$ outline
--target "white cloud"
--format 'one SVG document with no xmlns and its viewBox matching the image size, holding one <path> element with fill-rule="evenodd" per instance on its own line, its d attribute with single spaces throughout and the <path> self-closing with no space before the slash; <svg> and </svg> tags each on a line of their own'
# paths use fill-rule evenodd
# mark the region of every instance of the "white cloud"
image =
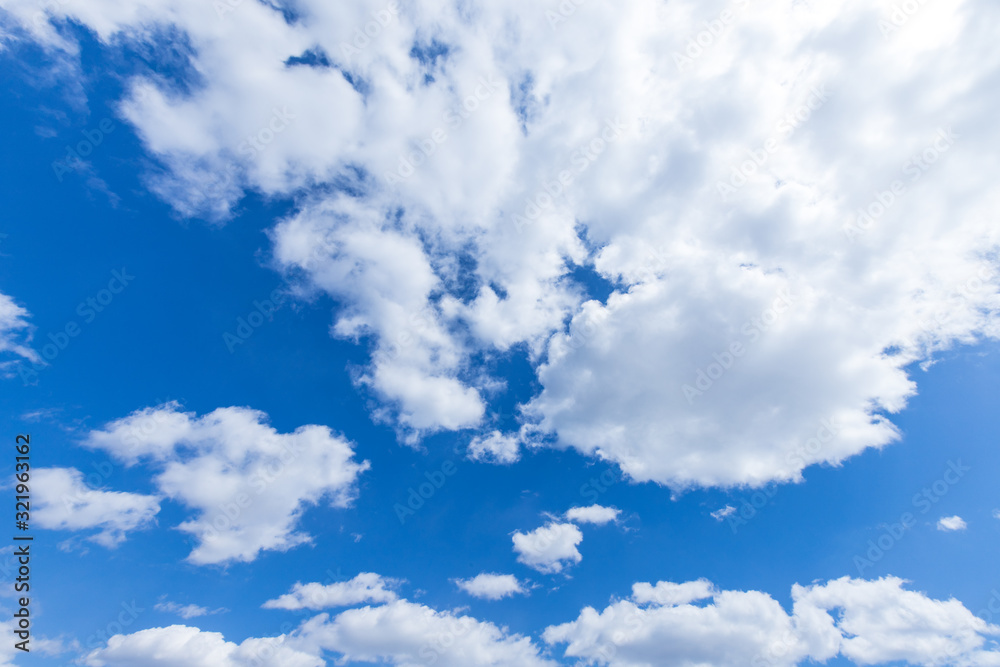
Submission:
<svg viewBox="0 0 1000 667">
<path fill-rule="evenodd" d="M 250 638 L 238 645 L 225 640 L 221 634 L 178 625 L 144 630 L 128 635 L 117 635 L 109 639 L 106 647 L 92 651 L 83 661 L 90 667 L 319 667 L 328 663 L 320 657 L 326 652 L 339 654 L 338 663 L 374 663 L 411 667 L 432 663 L 441 667 L 555 667 L 555 663 L 541 657 L 538 647 L 529 638 L 510 633 L 490 623 L 449 612 L 443 612 L 403 600 L 396 600 L 384 605 L 347 610 L 334 617 L 324 613 L 305 622 L 293 633 L 276 637 Z"/>
<path fill-rule="evenodd" d="M 1000 519 L 1000 509 L 998 509 L 993 511 L 993 518 Z"/>
<path fill-rule="evenodd" d="M 658 606 L 675 606 L 688 604 L 695 601 L 713 597 L 717 592 L 712 583 L 704 578 L 693 582 L 677 583 L 663 581 L 659 582 L 654 586 L 648 583 L 642 582 L 634 584 L 632 588 L 632 600 L 640 604 L 655 602 Z"/>
<path fill-rule="evenodd" d="M 390 602 L 397 599 L 397 595 L 391 588 L 400 585 L 398 580 L 384 578 L 374 573 L 360 573 L 351 580 L 324 585 L 317 583 L 296 583 L 290 593 L 264 603 L 263 608 L 292 610 L 305 609 L 316 610 L 371 602 L 378 603 Z"/>
<path fill-rule="evenodd" d="M 202 631 L 198 628 L 180 625 L 148 629 L 127 635 L 115 635 L 109 638 L 106 646 L 93 651 L 85 657 L 84 664 L 90 667 L 321 667 L 326 664 L 319 656 L 290 648 L 287 636 L 247 639 L 239 645 L 226 641 L 220 633 Z"/>
<path fill-rule="evenodd" d="M 515 347 L 528 353 L 541 390 L 524 412 L 549 438 L 538 441 L 617 463 L 631 478 L 680 488 L 799 480 L 807 465 L 833 464 L 899 439 L 890 419 L 917 390 L 911 368 L 949 347 L 1000 337 L 996 256 L 1000 235 L 992 215 L 1000 201 L 992 180 L 1000 131 L 993 118 L 998 47 L 979 27 L 1000 20 L 1000 8 L 988 0 L 929 4 L 890 36 L 879 32 L 880 9 L 859 0 L 773 2 L 760 10 L 738 12 L 724 40 L 698 35 L 717 14 L 697 2 L 586 3 L 552 28 L 544 7 L 524 0 L 490 4 L 470 14 L 460 5 L 408 4 L 363 51 L 343 52 L 371 7 L 303 0 L 292 24 L 264 3 L 244 3 L 220 20 L 210 5 L 151 2 L 138 9 L 107 1 L 51 4 L 41 11 L 32 0 L 3 0 L 4 8 L 39 40 L 75 59 L 76 51 L 43 18 L 72 19 L 89 28 L 110 48 L 153 37 L 154 26 L 169 24 L 187 36 L 200 85 L 170 95 L 148 79 L 133 79 L 120 111 L 167 169 L 153 185 L 178 211 L 224 217 L 245 191 L 296 198 L 297 210 L 272 230 L 276 266 L 338 301 L 332 334 L 370 345 L 373 361 L 357 377 L 385 402 L 379 416 L 394 419 L 409 438 L 440 429 L 480 428 L 495 381 L 478 361 Z M 411 49 L 431 37 L 453 48 L 431 84 Z M 578 267 L 593 268 L 615 288 L 607 303 L 589 301 L 571 274 Z M 325 51 L 335 67 L 285 67 L 287 59 L 315 46 Z M 916 86 L 897 73 L 916 60 L 935 63 Z M 689 62 L 679 57 L 697 37 L 710 43 Z M 203 185 L 231 173 L 209 193 Z"/>
<path fill-rule="evenodd" d="M 718 521 L 723 521 L 727 517 L 736 512 L 736 508 L 732 506 L 727 504 L 726 506 L 718 510 L 711 513 L 711 516 Z"/>
<path fill-rule="evenodd" d="M 961 531 L 967 529 L 967 524 L 964 519 L 956 515 L 957 516 L 943 517 L 937 522 L 937 530 L 946 532 Z"/>
<path fill-rule="evenodd" d="M 209 610 L 208 608 L 193 604 L 182 605 L 178 603 L 169 601 L 155 603 L 154 609 L 158 611 L 175 614 L 186 620 L 203 616 L 216 614 L 225 611 L 221 608 L 213 610 Z"/>
<path fill-rule="evenodd" d="M 860 664 L 906 663 L 927 666 L 948 664 L 965 667 L 1000 664 L 1000 652 L 986 648 L 985 636 L 1000 633 L 1000 627 L 988 625 L 955 600 L 939 601 L 903 588 L 904 581 L 891 577 L 874 581 L 856 580 L 845 577 L 825 584 L 792 588 L 793 610 L 789 615 L 773 597 L 759 591 L 718 591 L 708 582 L 635 584 L 632 599 L 615 602 L 601 612 L 586 607 L 575 621 L 546 628 L 543 637 L 549 644 L 566 644 L 565 656 L 617 667 L 653 664 L 668 667 L 697 664 L 713 667 L 735 667 L 748 664 L 788 667 L 812 660 L 820 663 L 840 655 Z M 690 603 L 710 597 L 711 602 L 702 606 Z"/>
<path fill-rule="evenodd" d="M 139 494 L 91 489 L 85 484 L 83 474 L 74 468 L 40 468 L 33 471 L 35 505 L 32 517 L 38 526 L 45 529 L 79 531 L 94 529 L 101 529 L 87 539 L 112 549 L 124 540 L 127 532 L 144 528 L 153 524 L 160 507 L 157 497 Z"/>
<path fill-rule="evenodd" d="M 518 561 L 543 573 L 559 573 L 568 565 L 579 563 L 583 559 L 576 546 L 584 539 L 581 532 L 575 524 L 553 522 L 527 533 L 515 532 L 512 537 L 514 551 L 518 554 Z"/>
<path fill-rule="evenodd" d="M 542 657 L 530 638 L 509 634 L 506 630 L 474 618 L 435 610 L 403 599 L 381 606 L 347 610 L 332 619 L 324 614 L 304 623 L 300 630 L 305 645 L 318 647 L 341 654 L 343 662 L 376 662 L 407 667 L 424 664 L 432 664 L 442 667 L 497 667 L 504 665 L 523 667 L 554 667 L 555 663 Z"/>
<path fill-rule="evenodd" d="M 261 550 L 284 551 L 312 540 L 308 534 L 295 530 L 304 509 L 325 500 L 335 507 L 346 507 L 352 500 L 358 475 L 369 467 L 367 462 L 357 463 L 350 443 L 319 425 L 301 426 L 292 433 L 281 434 L 266 423 L 267 415 L 247 408 L 221 408 L 201 417 L 182 412 L 175 402 L 152 408 L 145 408 L 89 434 L 85 446 L 102 449 L 131 466 L 141 460 L 161 470 L 153 479 L 162 494 L 198 512 L 178 527 L 200 541 L 187 559 L 196 564 L 254 560 Z"/>
<path fill-rule="evenodd" d="M 470 579 L 462 579 L 454 580 L 457 586 L 472 596 L 490 600 L 496 600 L 517 594 L 523 594 L 527 592 L 524 586 L 513 574 L 482 573 Z"/>
<path fill-rule="evenodd" d="M 505 435 L 498 431 L 494 431 L 485 436 L 478 436 L 471 441 L 468 452 L 469 458 L 475 461 L 485 461 L 500 464 L 511 464 L 517 462 L 520 457 L 520 438 L 515 435 Z"/>
<path fill-rule="evenodd" d="M 569 520 L 578 523 L 591 523 L 601 525 L 611 522 L 616 521 L 620 512 L 617 508 L 600 506 L 595 504 L 587 507 L 574 507 L 566 512 L 565 517 Z"/>
</svg>

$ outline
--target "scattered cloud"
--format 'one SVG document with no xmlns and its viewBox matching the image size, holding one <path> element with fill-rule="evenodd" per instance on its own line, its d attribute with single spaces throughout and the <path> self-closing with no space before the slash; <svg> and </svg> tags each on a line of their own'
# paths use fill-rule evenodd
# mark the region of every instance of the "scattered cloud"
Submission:
<svg viewBox="0 0 1000 667">
<path fill-rule="evenodd" d="M 346 507 L 352 501 L 358 476 L 370 466 L 367 462 L 355 463 L 352 445 L 323 426 L 307 425 L 282 435 L 266 423 L 266 414 L 243 407 L 221 408 L 201 417 L 181 411 L 179 404 L 172 402 L 157 407 L 142 409 L 89 434 L 83 445 L 105 451 L 128 466 L 141 462 L 160 471 L 153 478 L 161 494 L 198 512 L 178 527 L 199 541 L 187 559 L 195 565 L 254 560 L 261 551 L 284 551 L 312 540 L 308 534 L 295 530 L 304 509 L 325 500 L 335 507 Z"/>
<path fill-rule="evenodd" d="M 947 532 L 961 531 L 967 529 L 967 522 L 959 516 L 955 515 L 950 517 L 942 517 L 937 523 L 937 530 Z"/>
</svg>

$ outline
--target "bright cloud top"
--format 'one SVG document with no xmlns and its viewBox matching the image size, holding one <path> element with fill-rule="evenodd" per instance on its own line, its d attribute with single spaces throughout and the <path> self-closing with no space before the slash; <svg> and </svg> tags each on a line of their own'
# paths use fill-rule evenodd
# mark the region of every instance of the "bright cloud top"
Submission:
<svg viewBox="0 0 1000 667">
<path fill-rule="evenodd" d="M 106 452 L 130 466 L 142 462 L 158 470 L 154 482 L 162 494 L 198 512 L 178 527 L 200 540 L 187 559 L 196 564 L 254 560 L 261 550 L 284 551 L 310 541 L 310 536 L 294 529 L 305 508 L 325 500 L 335 507 L 346 507 L 352 501 L 356 477 L 368 468 L 368 462 L 355 463 L 352 445 L 320 425 L 301 426 L 292 433 L 280 434 L 266 423 L 266 414 L 246 408 L 220 408 L 200 418 L 191 413 L 181 412 L 178 403 L 168 403 L 155 408 L 145 408 L 89 434 L 83 445 Z"/>
<path fill-rule="evenodd" d="M 107 548 L 115 547 L 125 540 L 127 532 L 148 527 L 153 524 L 160 509 L 158 497 L 139 494 L 92 489 L 85 483 L 83 473 L 71 468 L 40 468 L 33 471 L 34 509 L 32 517 L 39 527 L 52 530 L 84 531 L 96 528 L 100 531 L 87 538 Z"/>
<path fill-rule="evenodd" d="M 575 524 L 551 522 L 528 533 L 515 532 L 512 537 L 514 551 L 518 554 L 517 561 L 543 573 L 560 573 L 566 566 L 578 563 L 583 559 L 577 547 L 584 538 L 580 530 Z"/>
<path fill-rule="evenodd" d="M 269 609 L 283 609 L 287 610 L 310 609 L 315 610 L 356 605 L 366 603 L 383 603 L 397 600 L 397 594 L 391 589 L 399 585 L 398 580 L 384 578 L 374 573 L 360 573 L 351 580 L 324 585 L 317 583 L 296 583 L 290 593 L 264 603 L 263 607 Z"/>
<path fill-rule="evenodd" d="M 246 191 L 293 198 L 297 208 L 271 230 L 274 263 L 307 293 L 323 292 L 338 302 L 332 334 L 371 346 L 371 362 L 356 380 L 383 400 L 377 415 L 395 422 L 406 440 L 437 430 L 479 429 L 478 454 L 512 459 L 513 444 L 495 437 L 487 408 L 498 384 L 476 360 L 517 349 L 528 355 L 541 390 L 522 405 L 538 441 L 616 463 L 632 478 L 681 488 L 797 480 L 809 464 L 835 464 L 900 436 L 890 419 L 917 390 L 906 369 L 945 348 L 1000 337 L 995 174 L 1000 131 L 993 118 L 1000 44 L 980 27 L 998 22 L 1000 9 L 988 0 L 927 4 L 901 25 L 870 3 L 780 1 L 763 7 L 646 0 L 629 5 L 593 0 L 566 13 L 521 0 L 464 10 L 461 6 L 297 3 L 294 22 L 265 3 L 242 3 L 220 17 L 209 4 L 153 2 L 139 11 L 105 0 L 83 4 L 2 0 L 11 18 L 11 39 L 27 35 L 73 63 L 77 49 L 47 21 L 70 19 L 91 29 L 111 49 L 125 41 L 155 43 L 163 25 L 185 34 L 199 85 L 173 91 L 140 73 L 132 76 L 119 110 L 166 169 L 150 185 L 182 214 L 224 219 Z M 573 275 L 579 268 L 611 288 L 610 297 L 596 301 Z M 905 73 L 913 61 L 927 62 L 918 87 Z M 726 39 L 716 39 L 709 28 L 726 12 Z M 379 33 L 353 44 L 374 19 Z M 443 55 L 430 57 L 431 43 L 445 46 Z"/>
<path fill-rule="evenodd" d="M 456 585 L 465 592 L 475 597 L 490 600 L 497 600 L 517 594 L 527 594 L 525 586 L 512 574 L 482 573 L 470 579 L 461 579 L 455 580 Z"/>
</svg>

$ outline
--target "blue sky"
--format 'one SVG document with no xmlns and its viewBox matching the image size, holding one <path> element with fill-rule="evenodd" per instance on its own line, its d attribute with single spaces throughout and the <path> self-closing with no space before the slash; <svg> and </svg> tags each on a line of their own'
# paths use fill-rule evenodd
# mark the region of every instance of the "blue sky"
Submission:
<svg viewBox="0 0 1000 667">
<path fill-rule="evenodd" d="M 201 6 L 173 0 L 141 8 L 0 0 L 0 124 L 7 130 L 0 176 L 0 398 L 6 434 L 32 434 L 32 652 L 17 651 L 9 614 L 1 625 L 0 665 L 273 665 L 1000 665 L 1000 504 L 994 422 L 1000 373 L 995 172 L 998 132 L 990 119 L 1000 53 L 984 28 L 998 11 L 982 1 L 900 8 L 782 3 L 747 13 L 746 3 L 552 4 L 349 3 L 334 9 L 307 0 L 282 9 L 250 1 Z M 0 551 L 3 613 L 16 610 L 9 546 Z"/>
</svg>

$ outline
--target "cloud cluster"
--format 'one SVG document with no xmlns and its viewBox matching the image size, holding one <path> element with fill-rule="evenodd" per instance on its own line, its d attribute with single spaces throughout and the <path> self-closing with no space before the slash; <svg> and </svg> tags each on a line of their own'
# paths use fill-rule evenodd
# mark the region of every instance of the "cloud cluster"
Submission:
<svg viewBox="0 0 1000 667">
<path fill-rule="evenodd" d="M 567 12 L 520 0 L 467 9 L 462 4 L 410 3 L 392 12 L 374 0 L 335 6 L 315 0 L 297 2 L 294 21 L 266 3 L 241 3 L 220 17 L 207 3 L 151 1 L 138 10 L 105 0 L 82 4 L 4 0 L 9 38 L 32 38 L 72 61 L 77 51 L 51 23 L 71 20 L 92 30 L 109 49 L 128 41 L 156 44 L 165 25 L 185 35 L 198 85 L 181 89 L 141 75 L 130 79 L 119 110 L 163 167 L 150 186 L 182 213 L 223 219 L 246 191 L 295 199 L 296 209 L 272 229 L 275 267 L 338 302 L 332 333 L 369 346 L 372 361 L 356 378 L 383 400 L 379 415 L 395 421 L 407 439 L 438 430 L 483 429 L 479 451 L 511 459 L 513 447 L 488 435 L 487 407 L 498 388 L 482 360 L 514 350 L 532 362 L 540 389 L 522 412 L 543 437 L 535 440 L 616 463 L 632 478 L 681 488 L 798 481 L 807 465 L 832 464 L 899 438 L 890 418 L 917 391 L 911 368 L 949 347 L 999 337 L 997 190 L 992 182 L 1000 130 L 993 119 L 1000 46 L 988 31 L 1000 9 L 988 0 L 925 4 L 902 24 L 892 23 L 891 9 L 856 0 L 783 0 L 746 12 L 746 4 L 592 0 Z"/>
<path fill-rule="evenodd" d="M 615 602 L 602 611 L 586 607 L 575 621 L 546 628 L 543 639 L 550 644 L 566 644 L 565 655 L 612 667 L 654 664 L 668 667 L 698 664 L 714 667 L 733 667 L 750 664 L 765 667 L 792 667 L 810 660 L 823 662 L 839 655 L 859 664 L 894 664 L 901 662 L 929 667 L 947 664 L 965 667 L 1000 664 L 1000 652 L 995 641 L 985 638 L 1000 635 L 1000 627 L 988 625 L 955 600 L 939 601 L 903 588 L 905 581 L 892 577 L 871 581 L 842 578 L 825 584 L 792 587 L 793 611 L 789 615 L 773 597 L 757 591 L 719 591 L 707 581 L 634 585 L 632 599 Z M 710 597 L 709 604 L 693 604 Z"/>
<path fill-rule="evenodd" d="M 157 470 L 153 480 L 161 494 L 197 512 L 178 527 L 199 541 L 187 560 L 199 564 L 254 560 L 262 550 L 283 551 L 312 540 L 308 534 L 295 530 L 304 509 L 325 500 L 335 507 L 346 507 L 353 498 L 357 477 L 368 468 L 368 462 L 356 462 L 351 444 L 322 425 L 307 425 L 283 435 L 266 423 L 266 414 L 243 407 L 220 408 L 201 417 L 183 411 L 173 402 L 156 407 L 142 409 L 90 433 L 83 444 L 87 447 L 102 450 L 129 466 L 141 462 Z"/>
<path fill-rule="evenodd" d="M 825 583 L 792 587 L 793 610 L 788 614 L 773 597 L 758 591 L 723 591 L 706 581 L 635 583 L 630 599 L 615 601 L 602 611 L 587 606 L 575 621 L 547 627 L 541 636 L 553 651 L 561 646 L 565 658 L 608 667 L 632 667 L 638 665 L 729 667 L 751 664 L 757 667 L 791 667 L 841 656 L 858 664 L 875 665 L 904 663 L 926 667 L 981 667 L 1000 664 L 1000 649 L 993 637 L 1000 636 L 1000 627 L 987 624 L 954 599 L 942 601 L 905 588 L 905 581 L 892 577 L 869 581 L 845 577 Z M 110 638 L 106 646 L 89 653 L 84 663 L 93 667 L 136 666 L 223 665 L 233 667 L 256 665 L 318 666 L 326 664 L 321 657 L 326 651 L 342 662 L 375 662 L 403 667 L 431 663 L 448 667 L 550 667 L 555 664 L 530 638 L 511 634 L 488 622 L 396 598 L 384 604 L 346 610 L 334 616 L 324 613 L 307 620 L 292 632 L 276 637 L 250 638 L 238 645 L 215 633 L 184 626 L 156 628 Z"/>
</svg>

